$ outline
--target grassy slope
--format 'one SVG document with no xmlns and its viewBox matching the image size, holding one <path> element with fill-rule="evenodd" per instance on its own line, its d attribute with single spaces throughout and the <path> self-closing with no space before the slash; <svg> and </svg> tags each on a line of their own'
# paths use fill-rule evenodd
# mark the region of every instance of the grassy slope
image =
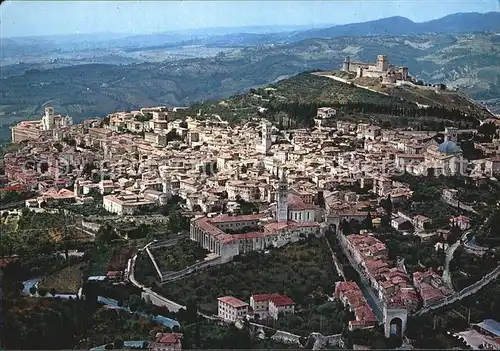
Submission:
<svg viewBox="0 0 500 351">
<path fill-rule="evenodd" d="M 83 264 L 76 264 L 65 268 L 48 276 L 43 278 L 40 282 L 38 286 L 40 289 L 44 289 L 50 292 L 52 288 L 55 289 L 56 293 L 69 293 L 76 294 L 81 285 L 82 273 L 81 269 L 83 266 Z"/>
<path fill-rule="evenodd" d="M 387 92 L 389 96 L 354 86 L 326 77 L 316 74 L 304 73 L 287 79 L 282 80 L 277 83 L 242 94 L 236 95 L 221 101 L 209 102 L 193 106 L 193 113 L 200 109 L 205 113 L 217 114 L 226 120 L 233 121 L 247 120 L 252 117 L 259 117 L 258 111 L 260 107 L 268 107 L 276 102 L 285 103 L 296 103 L 309 104 L 314 103 L 320 106 L 329 106 L 340 107 L 346 104 L 368 104 L 389 107 L 394 106 L 409 109 L 416 109 L 418 103 L 450 110 L 457 109 L 470 116 L 475 116 L 481 119 L 489 118 L 492 116 L 480 106 L 471 102 L 466 98 L 454 93 L 439 94 L 432 91 L 424 91 L 413 88 L 384 88 L 378 84 L 373 84 L 366 80 L 357 80 L 356 84 L 367 86 L 375 90 Z M 444 120 L 445 116 L 431 115 L 427 119 L 438 118 Z M 266 117 L 273 119 L 275 117 L 266 115 Z"/>
<path fill-rule="evenodd" d="M 165 284 L 161 289 L 165 295 L 180 303 L 187 303 L 189 299 L 194 299 L 203 308 L 216 313 L 216 299 L 221 296 L 231 295 L 247 301 L 250 295 L 260 293 L 271 293 L 283 291 L 295 300 L 298 305 L 306 304 L 310 299 L 312 293 L 316 292 L 320 295 L 324 293 L 331 294 L 334 283 L 339 278 L 336 273 L 327 248 L 321 239 L 312 239 L 311 242 L 291 244 L 281 249 L 271 250 L 268 254 L 254 252 L 240 261 L 235 261 L 219 266 L 211 267 L 181 280 Z"/>
<path fill-rule="evenodd" d="M 327 78 L 307 73 L 305 73 L 278 82 L 270 85 L 263 89 L 271 88 L 275 100 L 285 103 L 316 103 L 324 105 L 334 105 L 364 102 L 379 105 L 390 105 L 394 103 L 399 103 L 401 99 L 396 99 Z M 257 115 L 259 106 L 266 106 L 268 96 L 262 96 L 263 90 L 259 89 L 256 94 L 250 93 L 236 95 L 222 101 L 210 102 L 194 106 L 194 109 L 201 109 L 205 113 L 213 113 L 218 114 L 223 118 L 229 120 L 240 120 Z"/>
<path fill-rule="evenodd" d="M 201 247 L 200 244 L 189 239 L 184 239 L 172 247 L 164 247 L 153 249 L 151 251 L 161 271 L 165 273 L 175 271 L 179 271 L 188 267 L 204 259 L 209 252 Z"/>
</svg>

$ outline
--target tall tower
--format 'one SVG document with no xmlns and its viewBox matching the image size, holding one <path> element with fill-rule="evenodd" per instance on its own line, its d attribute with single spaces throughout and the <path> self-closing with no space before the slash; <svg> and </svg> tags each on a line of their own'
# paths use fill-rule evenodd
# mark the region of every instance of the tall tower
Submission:
<svg viewBox="0 0 500 351">
<path fill-rule="evenodd" d="M 347 56 L 344 61 L 343 63 L 343 67 L 342 70 L 346 72 L 349 72 L 350 70 L 350 56 Z"/>
<path fill-rule="evenodd" d="M 269 122 L 265 121 L 262 126 L 262 146 L 261 144 L 262 149 L 262 153 L 265 155 L 267 154 L 271 146 L 271 139 L 272 129 L 271 131 L 272 126 Z"/>
<path fill-rule="evenodd" d="M 283 170 L 278 184 L 277 201 L 277 210 L 276 215 L 278 222 L 287 221 L 288 219 L 288 181 L 286 177 L 285 171 Z"/>
<path fill-rule="evenodd" d="M 171 182 L 169 177 L 163 177 L 162 182 L 163 193 L 166 195 L 168 200 L 172 197 L 172 187 Z"/>
<path fill-rule="evenodd" d="M 236 166 L 234 178 L 236 180 L 240 180 L 240 170 L 242 165 L 240 164 L 239 164 Z"/>
<path fill-rule="evenodd" d="M 75 197 L 79 197 L 81 195 L 80 180 L 78 179 L 76 179 L 74 183 L 74 195 Z"/>
<path fill-rule="evenodd" d="M 388 63 L 387 56 L 383 55 L 378 55 L 377 58 L 377 63 L 376 61 L 378 71 L 387 71 L 388 69 Z"/>
<path fill-rule="evenodd" d="M 45 107 L 45 114 L 43 118 L 42 117 L 43 123 L 43 128 L 44 130 L 48 130 L 53 129 L 54 125 L 54 108 L 50 106 L 46 106 L 48 107 Z"/>
</svg>

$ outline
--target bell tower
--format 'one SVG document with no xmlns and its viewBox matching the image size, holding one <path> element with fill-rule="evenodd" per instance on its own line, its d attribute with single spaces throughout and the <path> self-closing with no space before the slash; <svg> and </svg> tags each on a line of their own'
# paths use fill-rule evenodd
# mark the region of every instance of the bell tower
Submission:
<svg viewBox="0 0 500 351">
<path fill-rule="evenodd" d="M 165 175 L 162 179 L 162 191 L 167 197 L 167 199 L 170 199 L 172 196 L 172 187 L 170 177 L 166 176 Z"/>
<path fill-rule="evenodd" d="M 445 127 L 444 138 L 445 141 L 451 141 L 456 143 L 458 140 L 458 130 L 457 128 L 449 127 Z"/>
<path fill-rule="evenodd" d="M 46 106 L 45 109 L 45 113 L 42 119 L 43 130 L 50 130 L 54 128 L 54 108 L 51 106 Z"/>
<path fill-rule="evenodd" d="M 265 155 L 267 154 L 272 144 L 271 139 L 272 129 L 271 131 L 272 126 L 269 122 L 265 121 L 262 126 L 262 138 L 261 142 L 262 154 Z"/>
<path fill-rule="evenodd" d="M 74 195 L 75 197 L 79 197 L 81 195 L 80 180 L 78 179 L 76 179 L 74 183 Z"/>
<path fill-rule="evenodd" d="M 277 206 L 276 217 L 278 222 L 287 221 L 288 219 L 288 181 L 284 170 L 283 170 L 278 184 L 277 201 Z"/>
</svg>

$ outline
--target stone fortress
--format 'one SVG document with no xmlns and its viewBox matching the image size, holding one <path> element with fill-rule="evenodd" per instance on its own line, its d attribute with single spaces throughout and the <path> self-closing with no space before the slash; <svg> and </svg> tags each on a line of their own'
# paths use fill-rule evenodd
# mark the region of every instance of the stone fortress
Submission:
<svg viewBox="0 0 500 351">
<path fill-rule="evenodd" d="M 395 84 L 398 81 L 406 81 L 410 79 L 407 67 L 398 67 L 389 64 L 387 56 L 383 55 L 378 55 L 375 63 L 369 63 L 353 62 L 348 55 L 343 64 L 342 71 L 352 73 L 356 73 L 356 78 L 367 77 L 380 78 L 382 82 Z"/>
</svg>

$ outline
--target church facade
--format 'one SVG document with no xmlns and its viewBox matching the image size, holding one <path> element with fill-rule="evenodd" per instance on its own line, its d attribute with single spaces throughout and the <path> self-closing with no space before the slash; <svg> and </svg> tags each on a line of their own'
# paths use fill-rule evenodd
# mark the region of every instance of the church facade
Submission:
<svg viewBox="0 0 500 351">
<path fill-rule="evenodd" d="M 275 247 L 281 247 L 289 243 L 296 242 L 310 234 L 321 235 L 320 224 L 315 221 L 315 206 L 304 202 L 299 196 L 290 192 L 288 188 L 288 182 L 286 176 L 283 172 L 278 185 L 276 206 L 274 208 L 274 217 L 270 217 L 263 213 L 247 215 L 233 215 L 221 214 L 213 217 L 203 216 L 191 220 L 190 231 L 190 238 L 198 242 L 206 249 L 220 256 L 225 260 L 229 260 L 233 257 L 251 251 L 258 251 L 263 250 L 270 246 Z"/>
<path fill-rule="evenodd" d="M 432 143 L 428 145 L 424 153 L 424 161 L 417 166 L 414 173 L 417 175 L 427 175 L 432 174 L 437 177 L 442 175 L 445 176 L 451 176 L 465 174 L 468 161 L 463 157 L 463 153 L 460 147 L 453 141 L 448 140 L 439 145 L 436 143 Z"/>
</svg>

